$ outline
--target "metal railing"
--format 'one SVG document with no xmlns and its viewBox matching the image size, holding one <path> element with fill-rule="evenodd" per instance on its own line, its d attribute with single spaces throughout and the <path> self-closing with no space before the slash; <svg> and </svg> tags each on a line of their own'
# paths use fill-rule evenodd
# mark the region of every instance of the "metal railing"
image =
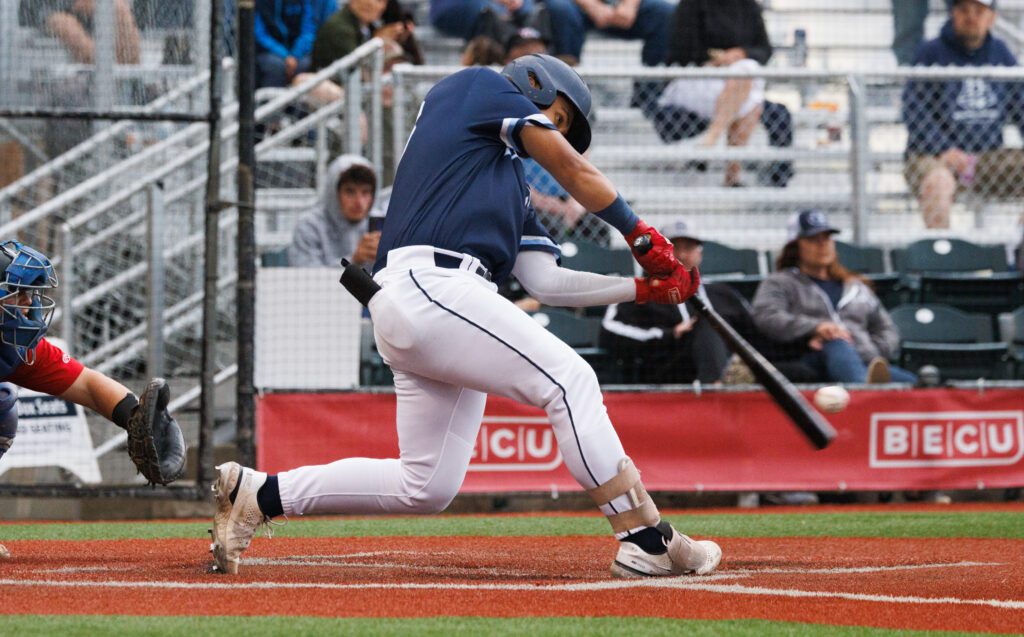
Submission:
<svg viewBox="0 0 1024 637">
<path fill-rule="evenodd" d="M 706 68 L 646 67 L 610 70 L 583 66 L 577 69 L 591 87 L 594 97 L 594 142 L 589 157 L 635 205 L 640 213 L 658 220 L 680 214 L 696 218 L 709 238 L 747 247 L 775 250 L 784 243 L 786 217 L 801 207 L 817 206 L 832 212 L 856 243 L 902 243 L 930 234 L 921 224 L 917 201 L 902 177 L 906 130 L 902 120 L 900 92 L 907 81 L 968 81 L 1024 83 L 1024 69 L 1018 67 L 904 68 L 882 72 L 827 72 L 805 69 L 762 68 L 752 72 Z M 788 146 L 771 145 L 757 134 L 747 146 L 702 147 L 699 136 L 677 143 L 663 141 L 642 109 L 628 106 L 634 84 L 732 78 L 762 78 L 767 81 L 766 99 L 785 105 L 792 116 L 793 140 Z M 436 81 L 462 68 L 400 65 L 393 69 L 394 99 L 393 119 L 395 154 L 400 157 L 424 95 Z M 729 161 L 764 165 L 787 161 L 795 165 L 795 177 L 783 188 L 760 187 L 726 188 L 712 182 L 719 173 L 702 174 L 687 167 L 701 162 L 713 166 Z M 983 211 L 984 202 L 967 198 L 957 205 L 953 234 L 970 233 L 975 240 L 1006 241 L 1010 210 Z"/>
<path fill-rule="evenodd" d="M 212 339 L 222 344 L 217 354 L 217 383 L 231 378 L 237 369 L 232 342 L 236 317 L 232 306 L 237 278 L 232 237 L 238 227 L 236 210 L 229 208 L 219 214 L 217 229 L 222 238 L 217 279 L 217 328 L 215 334 L 201 334 L 203 321 L 204 190 L 207 179 L 204 163 L 210 146 L 205 123 L 185 128 L 98 173 L 0 227 L 2 236 L 17 236 L 44 226 L 55 238 L 48 251 L 60 274 L 60 297 L 52 331 L 63 336 L 81 362 L 120 379 L 135 377 L 144 364 L 146 376 L 162 374 L 179 382 L 175 407 L 183 407 L 200 396 L 196 366 L 199 359 L 197 339 Z M 373 126 L 383 121 L 380 74 L 383 60 L 381 45 L 375 39 L 298 85 L 275 94 L 255 111 L 261 137 L 255 148 L 257 160 L 272 160 L 276 151 L 309 149 L 308 162 L 301 165 L 299 172 L 322 179 L 331 152 L 340 149 L 325 140 L 334 134 L 347 151 L 363 151 L 361 119 Z M 237 101 L 221 108 L 219 173 L 225 185 L 239 158 L 231 150 L 239 132 Z M 345 87 L 346 99 L 308 108 L 307 97 L 326 79 Z M 374 164 L 382 163 L 380 132 L 371 130 L 364 143 Z M 119 432 L 98 444 L 98 456 L 120 445 L 123 435 Z M 112 189 L 111 182 L 134 170 L 132 180 Z M 233 187 L 223 187 L 221 199 L 233 204 Z M 296 193 L 309 191 L 309 186 L 294 184 Z"/>
</svg>

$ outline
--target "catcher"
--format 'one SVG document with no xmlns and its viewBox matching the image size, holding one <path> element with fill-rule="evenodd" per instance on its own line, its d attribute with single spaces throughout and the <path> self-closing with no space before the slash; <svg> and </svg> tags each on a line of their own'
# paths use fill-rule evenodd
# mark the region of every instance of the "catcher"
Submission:
<svg viewBox="0 0 1024 637">
<path fill-rule="evenodd" d="M 0 382 L 0 445 L 0 461 L 15 439 L 17 425 L 17 387 L 23 387 L 69 400 L 99 413 L 127 431 L 129 456 L 149 483 L 165 485 L 181 477 L 185 467 L 186 447 L 180 427 L 166 409 L 171 394 L 164 379 L 151 379 L 141 397 L 137 397 L 123 385 L 100 372 L 86 367 L 44 338 L 54 311 L 54 301 L 43 293 L 58 286 L 53 267 L 48 258 L 39 252 L 16 241 L 0 242 Z M 6 552 L 0 545 L 0 558 Z"/>
</svg>

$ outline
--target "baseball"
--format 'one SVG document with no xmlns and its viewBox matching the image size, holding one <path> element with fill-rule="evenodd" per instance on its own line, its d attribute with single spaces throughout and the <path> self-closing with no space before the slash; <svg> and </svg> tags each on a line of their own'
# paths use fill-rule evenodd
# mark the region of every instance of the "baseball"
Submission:
<svg viewBox="0 0 1024 637">
<path fill-rule="evenodd" d="M 11 559 L 11 555 L 9 550 L 4 546 L 0 543 L 0 560 Z"/>
<path fill-rule="evenodd" d="M 847 407 L 850 399 L 850 395 L 843 387 L 834 385 L 823 387 L 817 390 L 814 395 L 814 404 L 822 411 L 828 413 L 838 413 Z"/>
</svg>

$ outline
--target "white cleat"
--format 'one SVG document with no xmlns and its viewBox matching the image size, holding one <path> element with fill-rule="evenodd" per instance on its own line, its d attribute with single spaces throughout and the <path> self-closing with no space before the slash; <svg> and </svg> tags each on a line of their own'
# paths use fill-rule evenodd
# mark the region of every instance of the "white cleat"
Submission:
<svg viewBox="0 0 1024 637">
<path fill-rule="evenodd" d="M 610 567 L 613 576 L 623 578 L 664 577 L 688 574 L 705 575 L 715 570 L 722 558 L 722 551 L 718 544 L 709 540 L 696 541 L 672 529 L 672 540 L 665 542 L 667 551 L 660 554 L 648 553 L 634 543 L 626 541 L 620 542 L 620 547 L 615 560 Z"/>
<path fill-rule="evenodd" d="M 241 559 L 241 553 L 247 549 L 260 526 L 271 521 L 260 510 L 257 503 L 257 492 L 267 479 L 267 474 L 243 467 L 235 462 L 229 462 L 216 467 L 219 474 L 212 487 L 216 509 L 213 528 L 211 532 L 213 542 L 210 549 L 215 561 L 214 570 L 222 573 L 237 574 Z M 230 499 L 230 494 L 234 491 L 236 484 L 240 484 L 233 504 Z"/>
</svg>

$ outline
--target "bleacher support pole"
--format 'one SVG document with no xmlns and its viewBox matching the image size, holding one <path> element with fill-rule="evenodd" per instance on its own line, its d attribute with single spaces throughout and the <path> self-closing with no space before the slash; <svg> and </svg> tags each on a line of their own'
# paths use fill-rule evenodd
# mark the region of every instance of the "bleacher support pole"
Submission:
<svg viewBox="0 0 1024 637">
<path fill-rule="evenodd" d="M 238 87 L 239 119 L 237 185 L 238 190 L 237 311 L 237 351 L 238 373 L 236 386 L 237 444 L 241 462 L 249 467 L 255 464 L 254 434 L 255 406 L 254 398 L 255 294 L 256 254 L 255 243 L 254 178 L 256 166 L 255 149 L 255 69 L 254 0 L 239 0 L 238 5 L 238 54 L 239 60 Z"/>
</svg>

